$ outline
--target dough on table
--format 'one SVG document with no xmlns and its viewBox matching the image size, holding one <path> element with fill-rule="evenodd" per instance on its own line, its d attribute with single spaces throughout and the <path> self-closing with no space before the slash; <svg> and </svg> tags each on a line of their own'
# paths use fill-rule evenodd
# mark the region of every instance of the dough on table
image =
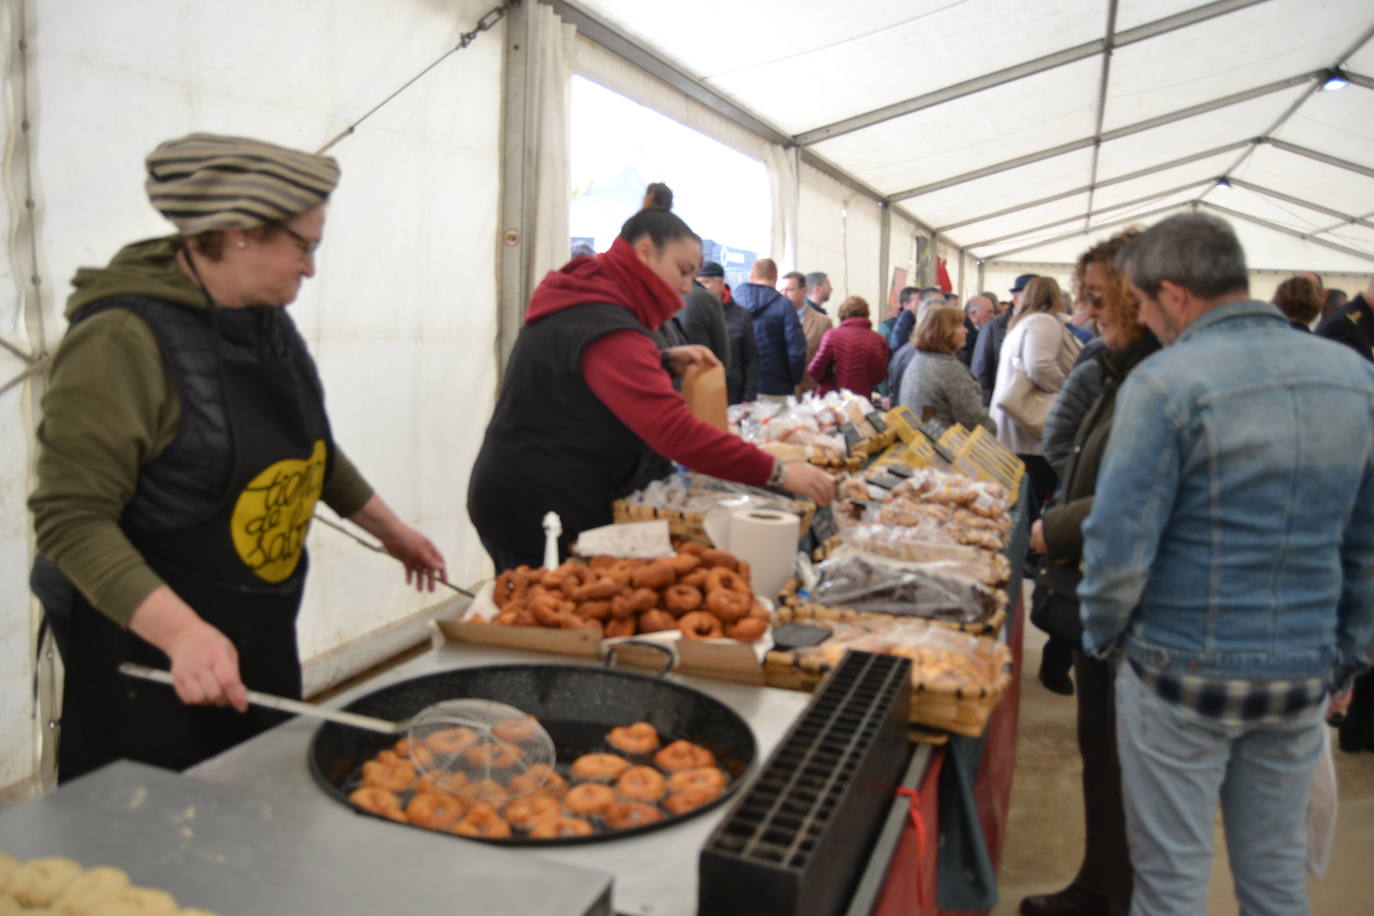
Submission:
<svg viewBox="0 0 1374 916">
<path fill-rule="evenodd" d="M 70 859 L 59 857 L 45 857 L 29 861 L 16 870 L 5 887 L 5 892 L 20 904 L 29 907 L 47 907 L 72 883 L 82 874 L 81 866 Z"/>
<path fill-rule="evenodd" d="M 131 886 L 131 881 L 127 873 L 117 867 L 99 866 L 86 872 L 71 883 L 53 903 L 53 909 L 66 916 L 89 916 L 97 906 Z"/>
<path fill-rule="evenodd" d="M 23 916 L 27 913 L 19 904 L 10 897 L 6 896 L 0 896 L 0 916 Z"/>
<path fill-rule="evenodd" d="M 117 893 L 107 900 L 99 904 L 89 911 L 89 916 L 176 916 L 178 908 L 174 898 L 167 892 L 151 888 L 129 887 Z"/>
<path fill-rule="evenodd" d="M 0 853 L 0 895 L 4 895 L 6 886 L 15 872 L 20 868 L 22 864 L 20 860 L 6 853 Z"/>
</svg>

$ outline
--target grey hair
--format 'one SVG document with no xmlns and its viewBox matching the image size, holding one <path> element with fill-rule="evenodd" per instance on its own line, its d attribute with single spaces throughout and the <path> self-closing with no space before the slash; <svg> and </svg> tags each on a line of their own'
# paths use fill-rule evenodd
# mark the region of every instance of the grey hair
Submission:
<svg viewBox="0 0 1374 916">
<path fill-rule="evenodd" d="M 828 273 L 817 271 L 806 273 L 803 279 L 806 288 L 810 289 L 820 284 L 828 279 Z"/>
<path fill-rule="evenodd" d="M 1235 291 L 1249 291 L 1249 277 L 1243 250 L 1231 226 L 1222 219 L 1204 213 L 1181 213 L 1158 223 L 1132 241 L 1117 255 L 1116 265 L 1127 277 L 1130 283 L 1151 297 L 1156 297 L 1164 281 L 1172 281 L 1203 299 L 1213 299 Z"/>
<path fill-rule="evenodd" d="M 923 294 L 921 298 L 922 305 L 923 304 L 935 301 L 944 302 L 946 301 L 945 294 L 939 291 L 928 291 Z"/>
<path fill-rule="evenodd" d="M 964 304 L 963 309 L 966 316 L 970 316 L 973 309 L 979 300 L 986 301 L 995 311 L 996 305 L 986 294 L 981 294 L 972 295 Z"/>
</svg>

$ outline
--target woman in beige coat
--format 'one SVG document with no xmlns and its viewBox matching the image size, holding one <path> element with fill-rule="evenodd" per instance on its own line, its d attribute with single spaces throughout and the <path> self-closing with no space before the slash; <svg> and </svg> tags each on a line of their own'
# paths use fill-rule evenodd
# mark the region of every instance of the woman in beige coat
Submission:
<svg viewBox="0 0 1374 916">
<path fill-rule="evenodd" d="M 1037 509 L 1053 492 L 1057 478 L 1044 456 L 1042 441 L 1043 428 L 1028 428 L 1006 413 L 999 405 L 1020 368 L 1040 392 L 1056 395 L 1073 365 L 1081 346 L 1066 327 L 1067 314 L 1059 286 L 1052 277 L 1036 277 L 1027 287 L 1020 311 L 1013 318 L 1001 350 L 996 384 L 991 401 L 990 413 L 997 426 L 999 440 L 1024 461 L 1031 481 L 1034 515 L 1038 517 Z"/>
</svg>

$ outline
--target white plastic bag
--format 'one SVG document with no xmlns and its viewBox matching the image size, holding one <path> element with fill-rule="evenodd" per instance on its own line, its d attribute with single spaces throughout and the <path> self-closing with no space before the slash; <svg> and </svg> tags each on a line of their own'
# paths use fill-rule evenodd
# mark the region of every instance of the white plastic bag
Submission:
<svg viewBox="0 0 1374 916">
<path fill-rule="evenodd" d="M 1331 729 L 1323 725 L 1321 729 L 1322 735 L 1322 745 L 1314 770 L 1306 821 L 1308 846 L 1307 857 L 1307 870 L 1314 878 L 1323 878 L 1329 864 L 1334 843 L 1338 804 L 1337 780 L 1331 744 Z"/>
</svg>

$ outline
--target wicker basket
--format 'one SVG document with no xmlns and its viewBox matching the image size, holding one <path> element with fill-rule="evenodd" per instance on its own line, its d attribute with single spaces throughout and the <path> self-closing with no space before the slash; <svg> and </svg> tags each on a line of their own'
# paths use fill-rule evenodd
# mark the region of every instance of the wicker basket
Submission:
<svg viewBox="0 0 1374 916">
<path fill-rule="evenodd" d="M 973 737 L 981 735 L 991 714 L 1009 686 L 1013 675 L 1013 665 L 1010 651 L 1006 645 L 992 644 L 999 674 L 991 686 L 972 688 L 951 688 L 927 684 L 922 681 L 920 669 L 914 667 L 909 721 L 914 724 Z M 767 654 L 764 664 L 764 681 L 767 686 L 812 692 L 830 668 L 815 656 L 798 656 L 795 652 L 775 650 Z"/>
</svg>

